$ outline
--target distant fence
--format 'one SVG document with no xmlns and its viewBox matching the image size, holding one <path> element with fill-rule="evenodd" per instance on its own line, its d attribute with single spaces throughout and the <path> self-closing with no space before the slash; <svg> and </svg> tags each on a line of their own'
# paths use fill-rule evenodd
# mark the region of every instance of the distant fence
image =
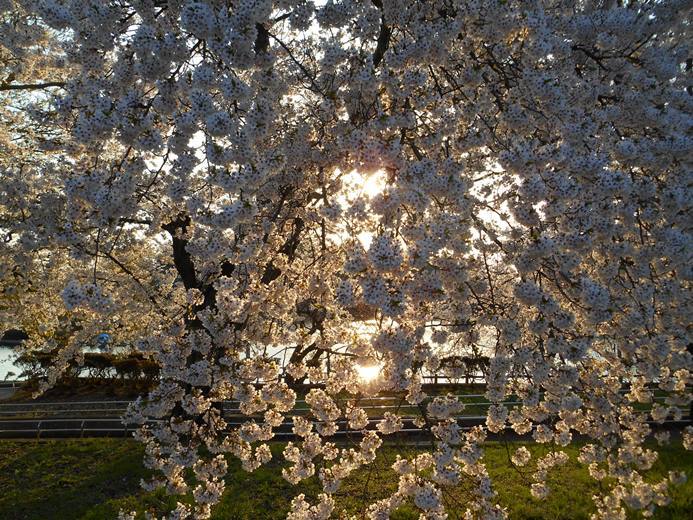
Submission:
<svg viewBox="0 0 693 520">
<path fill-rule="evenodd" d="M 15 438 L 77 437 L 104 436 L 129 436 L 138 426 L 133 424 L 123 424 L 121 418 L 131 401 L 112 401 L 50 402 L 32 403 L 0 403 L 0 437 Z M 400 399 L 386 396 L 363 398 L 358 403 L 369 415 L 368 429 L 375 429 L 387 411 L 400 416 L 404 426 L 398 436 L 419 436 L 426 435 L 425 431 L 414 424 L 416 405 L 402 403 Z M 464 412 L 457 416 L 458 423 L 463 431 L 484 424 L 488 407 L 492 405 L 482 394 L 464 394 L 456 397 L 465 405 Z M 261 417 L 241 415 L 237 400 L 216 403 L 229 427 L 235 427 L 252 418 L 258 419 Z M 680 428 L 691 423 L 690 412 L 679 418 L 667 417 L 665 421 L 651 424 L 670 429 Z M 280 440 L 293 438 L 293 421 L 288 416 L 281 426 L 275 430 L 275 437 Z M 363 432 L 349 429 L 346 419 L 336 421 L 338 426 L 337 437 L 361 436 Z M 298 400 L 291 416 L 307 415 L 310 409 L 305 400 Z M 520 400 L 512 399 L 501 403 L 511 408 L 521 404 Z M 654 401 L 663 401 L 667 396 L 657 396 Z M 644 414 L 650 413 L 647 407 L 638 411 Z M 505 434 L 515 435 L 509 429 Z M 149 421 L 152 425 L 158 421 Z"/>
</svg>

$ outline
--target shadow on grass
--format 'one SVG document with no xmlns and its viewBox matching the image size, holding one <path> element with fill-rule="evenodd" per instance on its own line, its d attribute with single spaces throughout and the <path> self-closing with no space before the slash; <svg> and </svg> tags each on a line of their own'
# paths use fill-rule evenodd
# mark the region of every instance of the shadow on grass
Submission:
<svg viewBox="0 0 693 520">
<path fill-rule="evenodd" d="M 0 445 L 0 486 L 4 491 L 0 496 L 0 519 L 71 519 L 79 518 L 95 505 L 119 497 L 131 495 L 139 491 L 139 480 L 148 474 L 142 465 L 143 450 L 133 441 L 105 439 L 91 439 L 76 441 L 3 441 Z"/>
<path fill-rule="evenodd" d="M 138 482 L 150 474 L 142 465 L 143 448 L 135 441 L 118 439 L 84 439 L 86 440 L 0 441 L 0 520 L 75 520 L 116 519 L 119 510 L 151 511 L 158 516 L 174 508 L 177 500 L 189 502 L 190 497 L 169 497 L 164 492 L 144 493 Z M 488 443 L 484 459 L 489 469 L 500 504 L 507 508 L 511 519 L 586 519 L 595 511 L 591 496 L 599 490 L 599 484 L 592 480 L 584 467 L 575 461 L 579 447 L 571 446 L 565 449 L 571 459 L 565 466 L 550 473 L 548 483 L 552 491 L 547 501 L 538 501 L 530 497 L 531 467 L 520 473 L 507 464 L 507 453 L 515 450 L 520 444 Z M 212 518 L 219 520 L 272 520 L 285 518 L 292 498 L 301 492 L 312 502 L 320 491 L 319 481 L 315 476 L 294 487 L 282 478 L 281 471 L 285 464 L 281 455 L 282 445 L 274 444 L 272 448 L 273 461 L 252 473 L 243 472 L 237 460 L 230 460 L 226 491 Z M 391 467 L 396 455 L 394 448 L 385 448 L 373 464 L 356 472 L 346 479 L 336 496 L 337 508 L 363 519 L 363 505 L 388 496 L 397 488 L 397 478 Z M 669 469 L 683 470 L 693 478 L 693 453 L 682 450 L 680 445 L 660 448 L 660 459 L 648 473 L 648 481 L 658 481 L 667 476 Z M 656 510 L 654 518 L 670 520 L 693 518 L 693 479 L 682 486 L 672 487 L 672 505 Z M 456 496 L 454 491 L 445 497 L 450 509 L 450 519 L 461 518 L 468 502 L 463 491 Z M 393 520 L 419 519 L 419 513 L 406 504 L 392 515 Z M 551 450 L 548 446 L 525 444 L 536 459 Z M 415 455 L 414 448 L 407 448 L 403 455 Z"/>
</svg>

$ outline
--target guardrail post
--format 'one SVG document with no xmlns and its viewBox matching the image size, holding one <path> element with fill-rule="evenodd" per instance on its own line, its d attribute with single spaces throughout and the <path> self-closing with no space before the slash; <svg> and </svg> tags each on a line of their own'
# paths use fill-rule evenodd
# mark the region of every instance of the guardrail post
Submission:
<svg viewBox="0 0 693 520">
<path fill-rule="evenodd" d="M 80 433 L 80 438 L 83 438 L 84 434 L 84 426 L 85 420 L 82 420 L 81 424 Z"/>
<path fill-rule="evenodd" d="M 41 427 L 42 421 L 39 421 L 37 425 L 37 440 L 40 439 L 41 429 Z"/>
</svg>

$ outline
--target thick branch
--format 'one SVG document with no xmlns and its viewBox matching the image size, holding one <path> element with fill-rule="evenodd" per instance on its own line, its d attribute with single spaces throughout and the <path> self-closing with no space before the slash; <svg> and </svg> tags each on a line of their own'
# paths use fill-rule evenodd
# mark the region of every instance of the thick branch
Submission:
<svg viewBox="0 0 693 520">
<path fill-rule="evenodd" d="M 257 36 L 255 41 L 254 48 L 255 54 L 267 53 L 269 46 L 270 41 L 269 37 L 269 33 L 266 28 L 261 23 L 256 23 L 257 32 Z"/>
<path fill-rule="evenodd" d="M 290 262 L 294 260 L 297 248 L 300 242 L 299 237 L 305 226 L 304 220 L 299 217 L 294 220 L 294 224 L 292 232 L 290 236 L 284 244 L 280 249 L 280 252 L 285 254 L 288 258 Z"/>
<path fill-rule="evenodd" d="M 381 14 L 381 20 L 380 31 L 377 42 L 377 45 L 373 55 L 373 62 L 374 68 L 377 68 L 384 57 L 384 55 L 389 46 L 390 38 L 392 30 L 386 23 L 384 14 Z M 375 5 L 382 10 L 382 3 L 374 1 Z"/>
<path fill-rule="evenodd" d="M 180 238 L 180 233 L 184 233 L 191 222 L 190 216 L 181 216 L 176 219 L 162 226 L 162 228 L 170 234 L 172 238 L 174 264 L 181 278 L 186 289 L 198 288 L 198 282 L 196 277 L 194 264 L 190 254 L 186 248 L 187 240 Z"/>
</svg>

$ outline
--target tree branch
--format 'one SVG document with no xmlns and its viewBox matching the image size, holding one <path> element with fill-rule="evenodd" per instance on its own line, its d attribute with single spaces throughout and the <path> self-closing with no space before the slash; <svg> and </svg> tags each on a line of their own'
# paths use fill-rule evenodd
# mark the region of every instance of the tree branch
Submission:
<svg viewBox="0 0 693 520">
<path fill-rule="evenodd" d="M 254 47 L 255 54 L 267 53 L 270 44 L 269 33 L 267 29 L 261 23 L 256 23 L 256 27 L 258 32 L 255 42 Z"/>
<path fill-rule="evenodd" d="M 389 46 L 390 38 L 392 30 L 386 23 L 384 14 L 381 14 L 381 20 L 380 31 L 377 42 L 377 45 L 373 55 L 373 62 L 374 68 L 377 68 L 381 62 Z M 382 2 L 380 1 L 373 0 L 374 5 L 382 11 Z"/>
<path fill-rule="evenodd" d="M 163 313 L 162 309 L 159 305 L 156 299 L 150 294 L 148 290 L 144 285 L 138 278 L 128 267 L 115 257 L 109 252 L 102 255 L 107 258 L 117 265 L 123 272 L 132 278 L 159 312 Z"/>
<path fill-rule="evenodd" d="M 198 282 L 196 277 L 195 268 L 190 253 L 186 250 L 187 240 L 180 238 L 178 231 L 184 233 L 186 229 L 191 223 L 190 215 L 181 215 L 177 218 L 161 227 L 170 234 L 172 238 L 174 264 L 181 278 L 186 289 L 198 288 Z"/>
</svg>

